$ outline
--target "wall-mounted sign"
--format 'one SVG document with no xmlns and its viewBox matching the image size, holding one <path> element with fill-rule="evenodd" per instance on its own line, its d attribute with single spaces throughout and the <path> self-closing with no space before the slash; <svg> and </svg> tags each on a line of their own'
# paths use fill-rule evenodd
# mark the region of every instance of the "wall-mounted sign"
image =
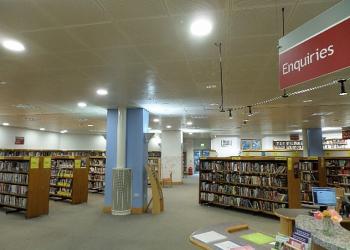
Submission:
<svg viewBox="0 0 350 250">
<path fill-rule="evenodd" d="M 261 150 L 262 148 L 262 144 L 260 139 L 241 139 L 241 150 Z"/>
<path fill-rule="evenodd" d="M 290 134 L 290 140 L 297 141 L 301 140 L 299 138 L 299 134 Z"/>
<path fill-rule="evenodd" d="M 24 137 L 22 137 L 16 136 L 15 139 L 15 144 L 18 145 L 24 145 Z"/>
<path fill-rule="evenodd" d="M 349 44 L 350 38 L 350 17 L 349 13 L 350 7 L 350 1 L 343 1 L 326 11 L 285 36 L 279 40 L 279 78 L 280 88 L 282 89 L 296 85 L 306 81 L 310 80 L 350 67 L 350 48 Z"/>
<path fill-rule="evenodd" d="M 350 139 L 350 128 L 343 128 L 342 131 L 342 139 L 347 140 L 345 139 Z"/>
<path fill-rule="evenodd" d="M 227 147 L 232 146 L 232 140 L 221 140 L 221 147 Z"/>
</svg>

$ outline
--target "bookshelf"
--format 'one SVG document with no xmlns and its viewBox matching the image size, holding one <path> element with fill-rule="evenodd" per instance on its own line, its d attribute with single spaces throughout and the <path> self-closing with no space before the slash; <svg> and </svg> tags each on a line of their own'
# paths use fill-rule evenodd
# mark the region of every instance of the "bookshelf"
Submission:
<svg viewBox="0 0 350 250">
<path fill-rule="evenodd" d="M 326 170 L 326 178 L 327 186 L 336 187 L 342 187 L 344 188 L 346 193 L 350 193 L 350 158 L 348 157 L 326 157 L 324 158 L 323 159 L 323 163 Z"/>
<path fill-rule="evenodd" d="M 106 156 L 97 155 L 95 156 L 90 156 L 89 159 L 89 165 L 88 163 L 89 169 L 89 180 L 88 185 L 89 191 L 98 192 L 104 192 L 105 182 L 105 172 Z"/>
<path fill-rule="evenodd" d="M 4 207 L 7 213 L 14 212 L 25 212 L 26 218 L 30 218 L 37 217 L 44 214 L 48 214 L 49 210 L 49 199 L 48 194 L 49 188 L 50 166 L 51 165 L 43 164 L 43 157 L 0 157 L 0 207 Z"/>
<path fill-rule="evenodd" d="M 88 170 L 86 167 L 82 167 L 81 157 L 65 156 L 56 156 L 51 158 L 51 166 L 50 189 L 50 198 L 57 200 L 70 200 L 72 204 L 77 204 L 87 202 L 88 192 Z"/>
<path fill-rule="evenodd" d="M 278 150 L 303 150 L 303 144 L 302 140 L 292 141 L 294 140 L 287 140 L 283 141 L 279 140 L 274 140 L 273 143 L 273 149 Z"/>
<path fill-rule="evenodd" d="M 322 163 L 321 158 L 315 157 L 306 157 L 302 158 L 299 158 L 299 162 L 300 184 L 300 195 L 301 195 L 300 199 L 302 204 L 313 204 L 312 199 L 312 187 L 326 186 L 325 173 Z"/>
<path fill-rule="evenodd" d="M 150 166 L 153 171 L 157 176 L 158 179 L 161 180 L 161 158 L 159 157 L 150 157 L 149 155 L 148 160 L 148 166 Z M 148 178 L 148 185 L 152 185 L 151 184 L 149 177 Z"/>
<path fill-rule="evenodd" d="M 347 141 L 343 139 L 324 139 L 323 142 L 323 149 L 347 149 Z"/>
<path fill-rule="evenodd" d="M 199 198 L 199 203 L 224 207 L 236 208 L 255 212 L 259 212 L 274 215 L 274 210 L 280 208 L 296 208 L 300 207 L 300 196 L 293 193 L 299 187 L 292 170 L 293 164 L 296 163 L 294 159 L 285 157 L 231 157 L 227 158 L 201 158 L 200 163 Z"/>
</svg>

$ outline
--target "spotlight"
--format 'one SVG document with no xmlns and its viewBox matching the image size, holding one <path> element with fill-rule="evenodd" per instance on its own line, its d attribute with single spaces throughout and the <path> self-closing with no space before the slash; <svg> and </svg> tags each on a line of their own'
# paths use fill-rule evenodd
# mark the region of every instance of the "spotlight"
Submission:
<svg viewBox="0 0 350 250">
<path fill-rule="evenodd" d="M 248 106 L 248 116 L 252 116 L 253 115 L 252 110 L 252 106 Z"/>
<path fill-rule="evenodd" d="M 347 95 L 348 94 L 345 89 L 345 84 L 346 80 L 345 79 L 341 79 L 337 81 L 340 83 L 340 88 L 341 90 L 339 94 L 341 96 Z"/>
<path fill-rule="evenodd" d="M 229 111 L 229 119 L 233 119 L 232 114 L 232 109 L 227 110 Z"/>
</svg>

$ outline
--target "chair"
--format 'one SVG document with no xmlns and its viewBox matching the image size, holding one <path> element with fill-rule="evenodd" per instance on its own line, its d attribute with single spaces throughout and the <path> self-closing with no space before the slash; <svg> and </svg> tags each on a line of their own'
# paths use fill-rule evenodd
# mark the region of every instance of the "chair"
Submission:
<svg viewBox="0 0 350 250">
<path fill-rule="evenodd" d="M 162 181 L 162 186 L 165 187 L 172 187 L 173 184 L 172 179 L 172 173 L 171 171 L 168 178 L 163 178 Z"/>
</svg>

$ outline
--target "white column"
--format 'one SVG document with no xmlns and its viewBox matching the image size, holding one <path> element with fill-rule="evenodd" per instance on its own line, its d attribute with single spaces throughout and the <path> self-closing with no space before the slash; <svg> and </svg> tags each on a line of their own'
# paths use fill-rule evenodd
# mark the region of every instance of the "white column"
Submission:
<svg viewBox="0 0 350 250">
<path fill-rule="evenodd" d="M 173 182 L 182 182 L 183 171 L 182 166 L 182 132 L 177 130 L 173 131 L 162 131 L 161 154 L 162 178 L 168 178 L 171 172 L 172 174 Z"/>
<path fill-rule="evenodd" d="M 118 108 L 118 114 L 117 135 L 117 168 L 125 168 L 126 166 L 126 108 Z"/>
<path fill-rule="evenodd" d="M 307 133 L 307 129 L 305 128 L 303 128 L 302 131 L 303 147 L 303 155 L 304 157 L 308 157 L 309 155 L 308 153 L 309 149 L 309 145 Z"/>
</svg>

